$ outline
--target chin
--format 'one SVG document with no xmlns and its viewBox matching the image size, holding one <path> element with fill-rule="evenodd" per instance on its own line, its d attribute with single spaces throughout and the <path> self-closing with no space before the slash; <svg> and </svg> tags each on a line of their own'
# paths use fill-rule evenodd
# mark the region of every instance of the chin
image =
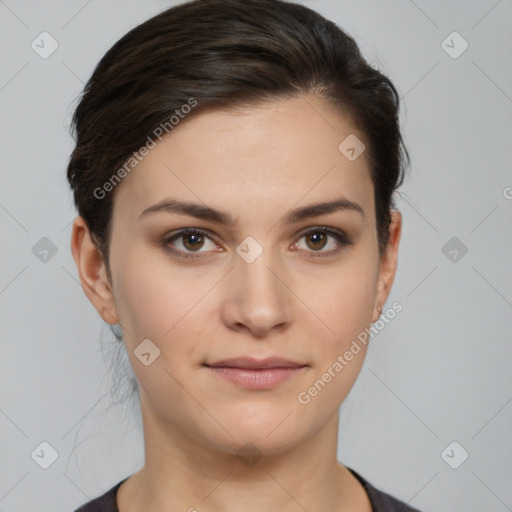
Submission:
<svg viewBox="0 0 512 512">
<path fill-rule="evenodd" d="M 235 454 L 244 449 L 250 451 L 252 446 L 256 447 L 255 451 L 265 455 L 272 455 L 284 452 L 308 437 L 308 426 L 303 420 L 297 425 L 297 412 L 291 408 L 287 409 L 280 404 L 267 404 L 258 408 L 254 404 L 245 407 L 242 405 L 233 409 L 226 415 L 221 415 L 219 409 L 215 419 L 232 435 L 227 434 L 224 430 L 216 430 L 222 437 L 210 440 L 223 451 Z M 312 424 L 311 431 L 315 430 Z"/>
<path fill-rule="evenodd" d="M 243 464 L 250 466 L 263 456 L 268 457 L 283 454 L 298 444 L 301 440 L 292 436 L 290 430 L 284 430 L 279 434 L 276 432 L 269 436 L 265 433 L 247 430 L 242 433 L 238 432 L 231 437 L 227 436 L 223 440 L 214 439 L 210 440 L 217 450 L 229 454 L 237 456 Z"/>
</svg>

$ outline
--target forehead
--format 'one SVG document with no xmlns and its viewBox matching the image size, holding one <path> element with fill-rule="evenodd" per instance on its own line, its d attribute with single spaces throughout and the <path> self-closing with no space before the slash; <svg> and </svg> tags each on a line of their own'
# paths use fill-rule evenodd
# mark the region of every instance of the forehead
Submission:
<svg viewBox="0 0 512 512">
<path fill-rule="evenodd" d="M 211 109 L 191 115 L 160 140 L 134 168 L 119 186 L 114 203 L 114 216 L 116 211 L 133 222 L 144 209 L 169 197 L 176 197 L 228 210 L 237 209 L 233 214 L 256 212 L 262 213 L 261 209 L 287 209 L 300 202 L 306 204 L 317 200 L 334 199 L 341 195 L 362 204 L 366 211 L 372 209 L 373 193 L 365 151 L 356 160 L 350 160 L 340 149 L 340 144 L 349 137 L 364 140 L 363 135 L 337 110 L 312 95 L 297 98 L 276 100 L 260 106 L 232 109 Z"/>
</svg>

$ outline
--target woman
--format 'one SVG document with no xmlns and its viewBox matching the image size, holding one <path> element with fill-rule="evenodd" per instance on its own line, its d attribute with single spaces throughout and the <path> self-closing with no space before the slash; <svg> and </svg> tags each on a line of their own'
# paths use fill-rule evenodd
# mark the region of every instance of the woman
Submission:
<svg viewBox="0 0 512 512">
<path fill-rule="evenodd" d="M 67 170 L 78 213 L 73 226 L 72 250 L 84 291 L 107 324 L 119 324 L 137 383 L 144 425 L 145 466 L 101 496 L 78 509 L 82 512 L 232 511 L 409 511 L 414 509 L 384 493 L 337 460 L 338 413 L 363 364 L 368 342 L 362 335 L 381 314 L 395 276 L 402 215 L 393 207 L 393 193 L 401 183 L 407 158 L 398 123 L 398 95 L 390 80 L 367 64 L 353 39 L 317 13 L 300 5 L 276 0 L 204 0 L 185 3 L 167 10 L 130 31 L 105 54 L 87 84 L 73 119 L 77 142 Z"/>
</svg>

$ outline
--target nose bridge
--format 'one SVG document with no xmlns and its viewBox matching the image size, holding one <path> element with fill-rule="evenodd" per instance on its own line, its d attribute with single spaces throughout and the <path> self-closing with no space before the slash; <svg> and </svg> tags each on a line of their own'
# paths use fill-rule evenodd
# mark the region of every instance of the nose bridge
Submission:
<svg viewBox="0 0 512 512">
<path fill-rule="evenodd" d="M 234 265 L 234 270 L 230 274 L 231 301 L 232 301 L 230 310 L 234 316 L 230 317 L 230 322 L 240 323 L 244 324 L 252 330 L 259 330 L 263 331 L 288 320 L 289 307 L 286 287 L 278 277 L 282 272 L 279 257 L 271 247 L 266 247 L 252 237 L 247 237 L 236 249 L 237 254 Z"/>
<path fill-rule="evenodd" d="M 235 279 L 240 279 L 241 290 L 242 294 L 248 293 L 252 298 L 264 297 L 268 300 L 275 298 L 282 293 L 281 289 L 282 285 L 274 274 L 276 268 L 279 267 L 278 261 L 279 259 L 270 245 L 264 247 L 262 242 L 259 242 L 252 237 L 247 237 L 236 249 L 238 256 L 235 266 Z"/>
</svg>

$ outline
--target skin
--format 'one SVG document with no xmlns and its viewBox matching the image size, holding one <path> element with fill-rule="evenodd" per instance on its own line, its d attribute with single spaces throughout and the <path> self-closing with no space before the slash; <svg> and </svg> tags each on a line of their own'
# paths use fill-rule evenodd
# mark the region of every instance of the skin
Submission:
<svg viewBox="0 0 512 512">
<path fill-rule="evenodd" d="M 339 408 L 358 376 L 366 353 L 366 346 L 306 406 L 298 401 L 297 393 L 308 390 L 366 328 L 379 318 L 378 306 L 384 306 L 395 275 L 402 220 L 400 212 L 393 210 L 388 249 L 380 256 L 378 251 L 373 189 L 365 153 L 351 163 L 337 148 L 351 132 L 365 139 L 339 112 L 313 95 L 279 100 L 258 107 L 204 111 L 188 117 L 158 144 L 115 189 L 110 262 L 112 282 L 107 278 L 106 266 L 81 216 L 74 221 L 71 247 L 84 291 L 106 323 L 121 325 L 126 346 L 139 387 L 144 429 L 145 465 L 119 487 L 117 499 L 120 512 L 176 510 L 225 511 L 371 511 L 369 499 L 360 483 L 337 459 Z M 300 373 L 268 390 L 245 390 L 211 372 L 203 363 L 236 356 L 266 357 L 279 355 L 308 365 Z M 234 228 L 176 213 L 157 213 L 138 218 L 142 211 L 168 197 L 203 204 L 229 212 L 236 220 Z M 282 219 L 292 209 L 342 197 L 358 203 L 365 213 L 343 210 L 285 225 Z M 162 240 L 189 226 L 209 232 L 196 247 L 185 235 L 167 243 L 180 252 L 202 256 L 188 260 L 166 253 Z M 321 226 L 344 231 L 354 243 L 341 247 L 331 235 L 324 243 L 303 235 L 307 228 Z M 134 355 L 135 348 L 147 337 L 160 349 L 160 356 L 147 367 Z M 250 264 L 238 255 L 236 247 L 249 235 L 263 247 L 263 253 Z M 236 455 L 248 442 L 255 446 L 261 458 L 249 466 Z M 332 254 L 309 260 L 307 254 Z"/>
</svg>

